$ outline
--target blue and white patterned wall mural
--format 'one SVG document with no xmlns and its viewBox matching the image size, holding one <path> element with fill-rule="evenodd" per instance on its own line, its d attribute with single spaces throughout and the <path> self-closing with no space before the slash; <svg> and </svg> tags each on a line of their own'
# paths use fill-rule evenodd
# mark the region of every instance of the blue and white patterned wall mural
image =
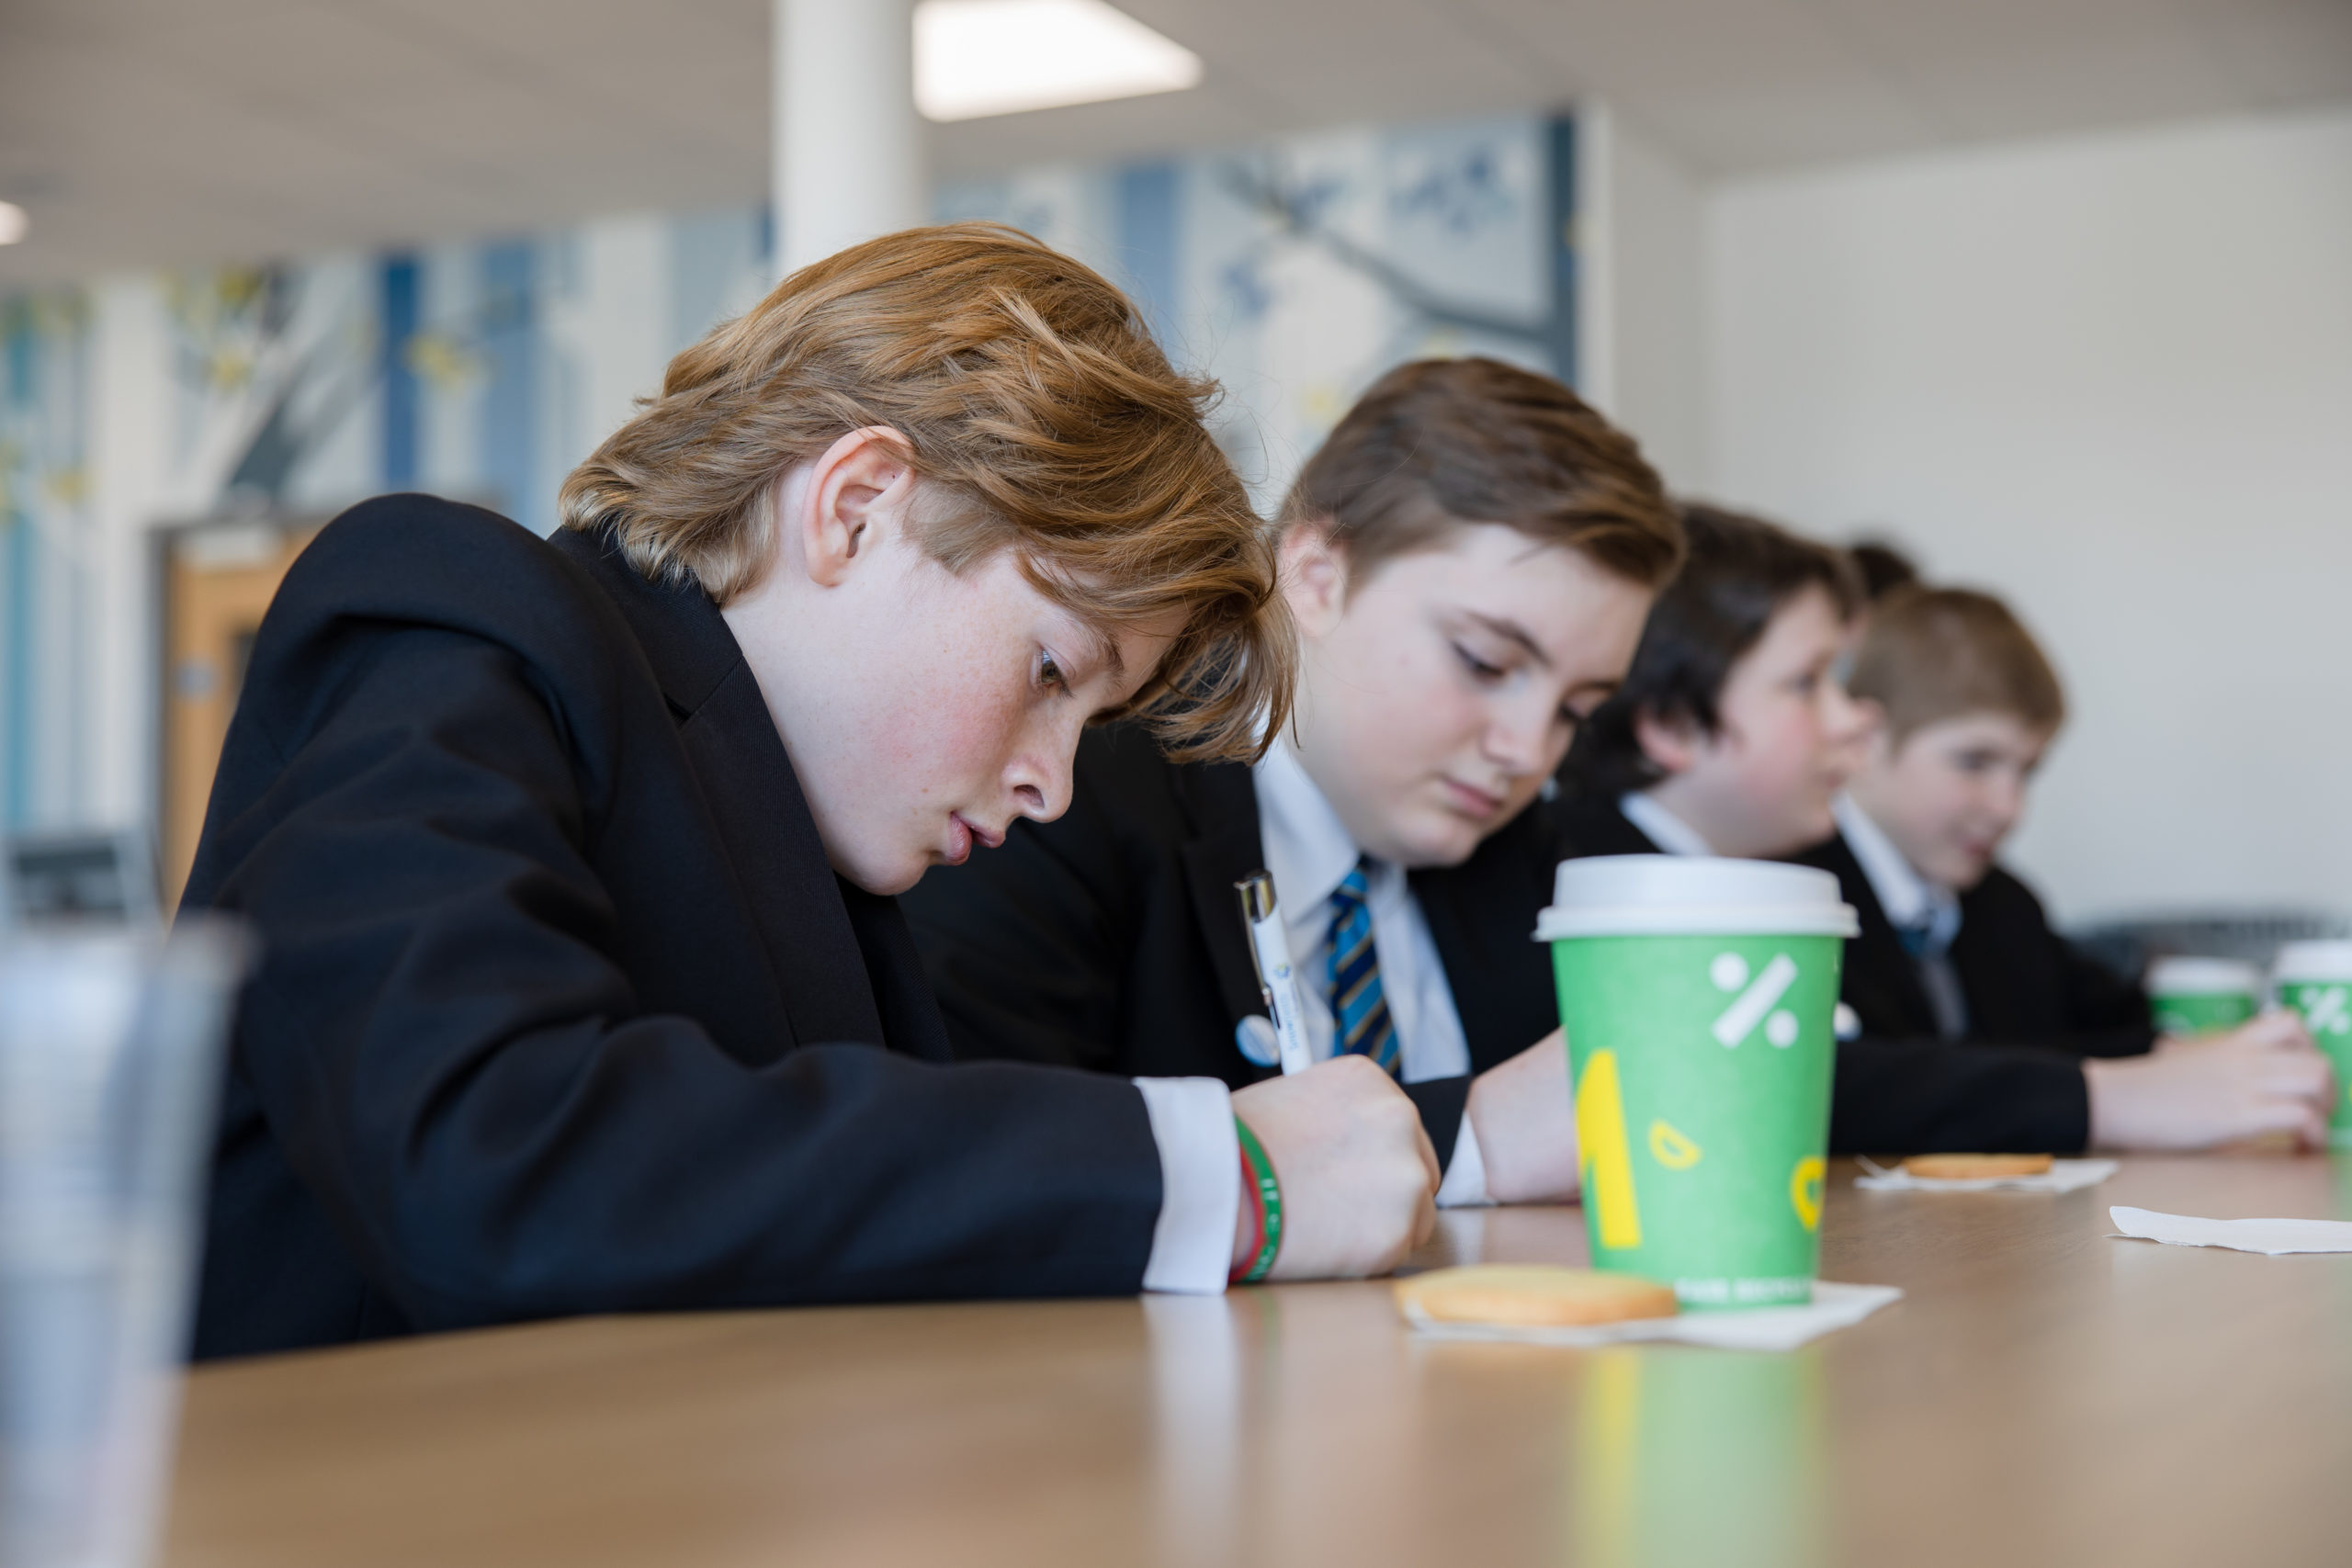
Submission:
<svg viewBox="0 0 2352 1568">
<path fill-rule="evenodd" d="M 1573 259 L 1566 243 L 1574 163 L 1568 124 L 1515 118 L 1463 124 L 1334 130 L 1233 153 L 1107 168 L 1057 167 L 950 188 L 940 195 L 940 216 L 1006 220 L 1099 266 L 1142 301 L 1176 361 L 1216 376 L 1229 390 L 1220 436 L 1266 505 L 1354 396 L 1385 368 L 1406 358 L 1481 353 L 1573 376 Z"/>
<path fill-rule="evenodd" d="M 656 386 L 670 355 L 757 299 L 767 284 L 772 235 L 762 209 L 616 217 L 562 232 L 402 253 L 133 279 L 0 299 L 0 829 L 138 818 L 148 809 L 153 741 L 93 739 L 110 721 L 135 738 L 152 725 L 151 656 L 121 657 L 121 638 L 148 645 L 154 632 L 138 536 L 153 525 L 239 510 L 319 516 L 382 490 L 416 488 L 481 502 L 545 532 L 561 477 Z M 1139 299 L 1175 360 L 1227 384 L 1219 434 L 1265 505 L 1356 393 L 1389 364 L 1419 355 L 1480 353 L 1574 374 L 1571 126 L 1524 118 L 1327 131 L 1235 152 L 1114 165 L 1060 165 L 942 190 L 938 216 L 1003 220 L 1100 266 Z"/>
</svg>

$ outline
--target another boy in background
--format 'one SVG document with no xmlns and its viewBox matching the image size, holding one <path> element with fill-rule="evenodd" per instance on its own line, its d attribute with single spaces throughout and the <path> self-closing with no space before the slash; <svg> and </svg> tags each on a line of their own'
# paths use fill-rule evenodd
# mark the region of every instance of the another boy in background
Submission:
<svg viewBox="0 0 2352 1568">
<path fill-rule="evenodd" d="M 1875 606 L 1855 660 L 1850 689 L 1869 719 L 1860 766 L 1838 808 L 1839 833 L 1801 859 L 1837 874 L 1862 924 L 1848 951 L 1842 994 L 1870 1036 L 2037 1044 L 2081 1057 L 2093 1105 L 2106 1108 L 2111 1139 L 2145 1146 L 2187 1146 L 2281 1130 L 2317 1143 L 2330 1092 L 2325 1064 L 2291 1014 L 2268 1014 L 2216 1038 L 2156 1046 L 2177 1083 L 2158 1086 L 2148 1064 L 2115 1061 L 2148 1053 L 2155 1040 L 2144 991 L 2078 951 L 2052 931 L 2036 896 L 1995 859 L 2021 816 L 2030 779 L 2064 717 L 2063 688 L 2030 634 L 1997 598 L 1962 589 L 1899 588 Z M 2207 1080 L 2202 1096 L 2188 1091 L 2192 1075 Z"/>
<path fill-rule="evenodd" d="M 1752 517 L 1695 506 L 1684 511 L 1690 561 L 1655 609 L 1625 684 L 1581 733 L 1565 770 L 1569 790 L 1555 811 L 1574 853 L 1668 852 L 1769 858 L 1796 855 L 1834 831 L 1838 790 L 1870 740 L 1873 711 L 1850 700 L 1833 677 L 1860 600 L 1850 566 L 1839 553 Z M 1838 1151 L 2010 1150 L 2071 1152 L 2088 1146 L 2185 1147 L 2227 1141 L 2310 1115 L 2308 1043 L 2293 1038 L 2249 1056 L 2243 1048 L 2191 1058 L 2168 1051 L 2086 1067 L 2080 1054 L 2054 1042 L 1999 1043 L 1878 1027 L 1864 1014 L 1860 1036 L 1839 1045 L 1830 1139 Z M 1867 965 L 1849 943 L 1849 976 Z"/>
<path fill-rule="evenodd" d="M 1833 830 L 1832 807 L 1865 725 L 1834 675 L 1863 599 L 1853 568 L 1843 554 L 1758 519 L 1702 505 L 1681 511 L 1690 553 L 1683 572 L 1655 606 L 1624 687 L 1591 718 L 1569 756 L 1557 818 L 1577 854 L 1667 852 L 1772 859 L 1814 843 Z"/>
<path fill-rule="evenodd" d="M 1252 1083 L 1273 1072 L 1234 883 L 1261 866 L 1272 871 L 1315 1054 L 1363 1053 L 1395 1073 L 1416 1100 L 1446 1172 L 1440 1202 L 1557 1200 L 1577 1186 L 1573 1129 L 1549 959 L 1531 936 L 1562 852 L 1536 800 L 1580 724 L 1622 679 L 1654 595 L 1682 553 L 1675 513 L 1634 445 L 1556 381 L 1489 360 L 1410 363 L 1384 377 L 1340 423 L 1293 487 L 1281 539 L 1282 581 L 1301 636 L 1301 684 L 1293 724 L 1257 764 L 1172 762 L 1125 728 L 1093 732 L 1080 745 L 1072 809 L 1057 822 L 1019 822 L 995 854 L 930 874 L 904 899 L 959 1054 Z"/>
</svg>

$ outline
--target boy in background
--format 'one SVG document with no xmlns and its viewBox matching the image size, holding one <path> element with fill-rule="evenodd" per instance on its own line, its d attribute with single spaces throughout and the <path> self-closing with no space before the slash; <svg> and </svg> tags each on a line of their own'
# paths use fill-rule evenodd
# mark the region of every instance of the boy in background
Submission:
<svg viewBox="0 0 2352 1568">
<path fill-rule="evenodd" d="M 2143 1147 L 2192 1146 L 2222 1138 L 2287 1131 L 2317 1144 L 2328 1100 L 2327 1068 L 2291 1014 L 2271 1013 L 2212 1039 L 2156 1043 L 2144 991 L 2079 952 L 2052 931 L 2037 897 L 1996 858 L 2020 818 L 2031 778 L 2065 716 L 2063 688 L 2041 648 L 2001 601 L 1979 592 L 1900 587 L 1876 605 L 1856 656 L 1850 688 L 1867 720 L 1860 765 L 1838 807 L 1838 833 L 1800 859 L 1838 874 L 1862 931 L 1849 945 L 1841 992 L 1869 1036 L 2041 1045 L 2081 1058 L 2094 1107 L 2104 1102 L 2113 1138 Z M 2180 1083 L 2167 1089 L 2125 1061 L 2153 1047 Z"/>
<path fill-rule="evenodd" d="M 1655 609 L 1625 684 L 1583 730 L 1566 763 L 1567 792 L 1555 811 L 1575 854 L 1664 852 L 1765 858 L 1795 856 L 1835 833 L 1839 790 L 1871 742 L 1876 710 L 1849 697 L 1834 676 L 1861 602 L 1851 567 L 1840 553 L 1756 518 L 1694 505 L 1683 513 L 1690 560 Z M 2169 1050 L 2086 1064 L 2067 1040 L 1950 1039 L 1882 1011 L 1861 1014 L 1860 1036 L 1838 1046 L 1830 1141 L 1838 1151 L 2077 1151 L 2086 1146 L 2181 1148 L 2230 1141 L 2312 1115 L 2314 1053 L 2292 1025 L 2265 1024 L 2270 1033 L 2197 1056 Z M 1857 977 L 1875 972 L 1871 953 L 1849 943 L 1847 999 L 1858 1013 Z M 1870 918 L 1858 876 L 1846 881 L 1846 897 Z"/>
<path fill-rule="evenodd" d="M 1073 807 L 1060 821 L 1019 823 L 996 854 L 928 875 L 905 901 L 959 1055 L 1046 1061 L 1125 1075 L 1198 1075 L 1248 1086 L 1275 1070 L 1250 1026 L 1264 1011 L 1233 885 L 1261 866 L 1272 869 L 1315 1055 L 1363 1054 L 1396 1076 L 1418 1104 L 1445 1171 L 1440 1203 L 1558 1200 L 1577 1190 L 1574 1134 L 1549 958 L 1531 936 L 1562 852 L 1536 800 L 1580 724 L 1623 677 L 1654 596 L 1682 554 L 1675 512 L 1634 446 L 1555 379 L 1470 358 L 1401 366 L 1370 389 L 1302 471 L 1283 512 L 1281 579 L 1302 644 L 1295 720 L 1257 764 L 1172 762 L 1125 728 L 1094 731 L 1080 744 Z"/>
<path fill-rule="evenodd" d="M 1557 818 L 1577 855 L 1663 852 L 1773 859 L 1815 842 L 1833 830 L 1832 807 L 1863 731 L 1863 718 L 1834 675 L 1863 599 L 1854 570 L 1843 554 L 1753 518 L 1694 503 L 1681 511 L 1690 553 L 1683 572 L 1655 606 L 1624 687 L 1593 716 L 1570 753 Z"/>
</svg>

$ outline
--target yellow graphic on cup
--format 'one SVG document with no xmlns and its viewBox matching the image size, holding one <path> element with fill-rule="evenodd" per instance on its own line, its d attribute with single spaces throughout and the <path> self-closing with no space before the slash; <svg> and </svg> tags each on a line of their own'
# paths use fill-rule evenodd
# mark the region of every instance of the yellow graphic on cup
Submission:
<svg viewBox="0 0 2352 1568">
<path fill-rule="evenodd" d="M 1791 1201 L 1800 1222 L 1807 1232 L 1817 1229 L 1822 1203 L 1822 1190 L 1826 1176 L 1826 1164 L 1821 1156 L 1807 1156 L 1798 1160 L 1792 1173 L 1790 1189 Z"/>
<path fill-rule="evenodd" d="M 1659 1164 L 1671 1170 L 1685 1170 L 1699 1163 L 1703 1155 L 1700 1146 L 1662 1118 L 1653 1120 L 1648 1134 L 1649 1150 Z"/>
<path fill-rule="evenodd" d="M 1600 1246 L 1611 1249 L 1640 1246 L 1641 1230 L 1615 1052 L 1603 1049 L 1590 1054 L 1576 1092 L 1576 1116 L 1587 1199 L 1599 1225 Z"/>
</svg>

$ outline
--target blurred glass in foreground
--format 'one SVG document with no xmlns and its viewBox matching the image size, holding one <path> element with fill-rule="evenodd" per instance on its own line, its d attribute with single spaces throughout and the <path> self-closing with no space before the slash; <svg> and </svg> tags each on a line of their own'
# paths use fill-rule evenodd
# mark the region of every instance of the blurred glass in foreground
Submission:
<svg viewBox="0 0 2352 1568">
<path fill-rule="evenodd" d="M 135 1568 L 151 1555 L 168 1474 L 218 1080 L 230 1007 L 245 963 L 245 942 L 233 925 L 188 920 L 168 936 L 136 927 L 64 926 L 0 936 L 0 1568 Z"/>
</svg>

